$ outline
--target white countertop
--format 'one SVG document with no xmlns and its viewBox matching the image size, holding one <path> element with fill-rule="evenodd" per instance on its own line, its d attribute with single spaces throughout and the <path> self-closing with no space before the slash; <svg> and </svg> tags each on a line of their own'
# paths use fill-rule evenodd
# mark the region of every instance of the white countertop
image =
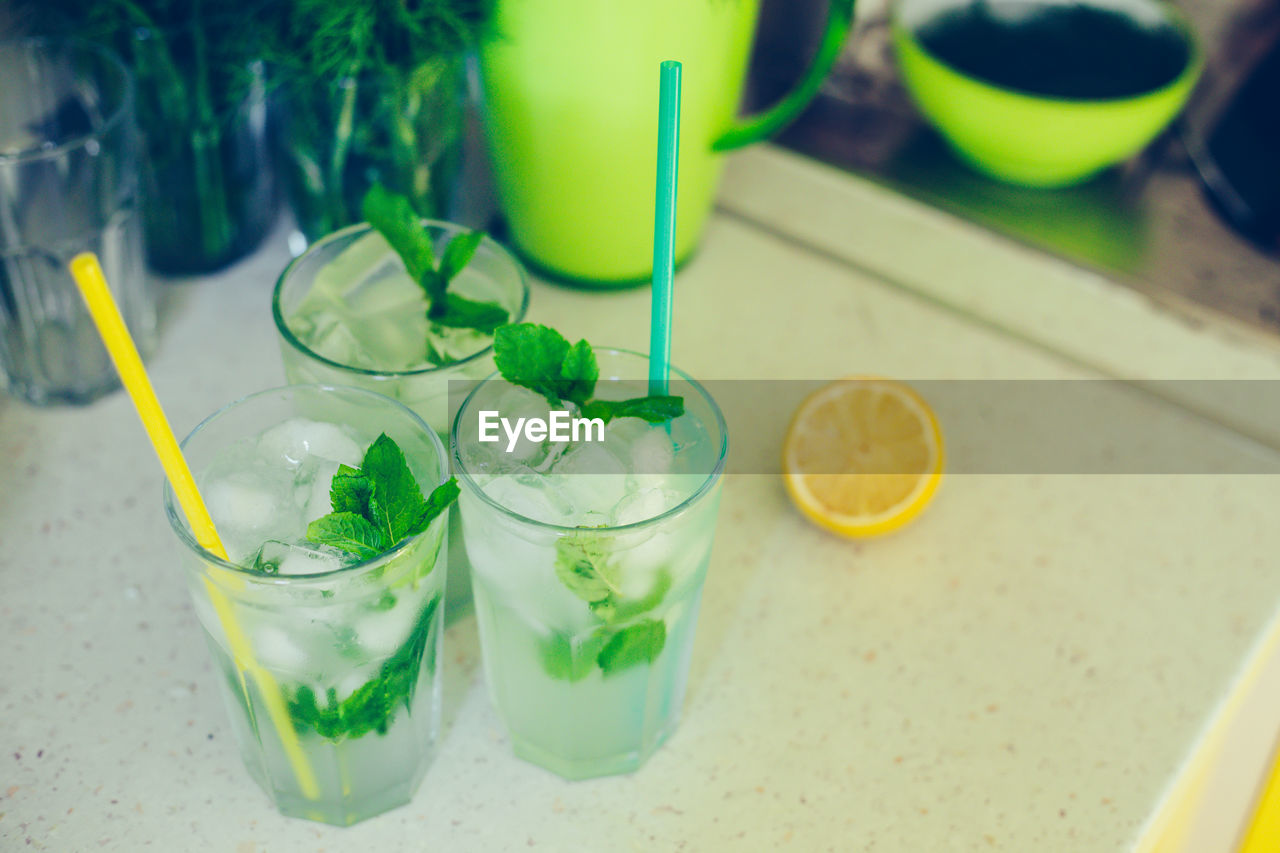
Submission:
<svg viewBox="0 0 1280 853">
<path fill-rule="evenodd" d="M 436 760 L 411 805 L 345 830 L 280 817 L 249 778 L 235 748 L 160 505 L 160 470 L 126 397 L 117 393 L 87 408 L 38 410 L 0 399 L 0 849 L 281 851 L 392 850 L 801 850 L 1116 851 L 1132 849 L 1280 603 L 1277 476 L 951 475 L 926 514 L 894 537 L 859 544 L 834 538 L 800 519 L 774 477 L 737 475 L 727 479 L 681 728 L 638 774 L 573 784 L 513 758 L 485 690 L 471 615 L 446 632 L 444 723 Z M 677 275 L 673 361 L 699 378 L 830 378 L 868 372 L 915 379 L 1082 378 L 1122 374 L 1110 284 L 1077 272 L 1088 299 L 1072 297 L 1071 337 L 1102 342 L 1107 364 L 1055 354 L 1033 324 L 1002 332 L 990 318 L 903 283 L 911 235 L 866 242 L 856 236 L 907 215 L 965 252 L 933 273 L 995 278 L 1013 256 L 1025 313 L 1066 293 L 1072 272 L 1017 247 L 987 245 L 966 226 L 764 147 L 738 156 L 698 257 Z M 279 232 L 256 255 L 218 276 L 165 288 L 161 347 L 151 362 L 153 383 L 180 435 L 224 402 L 283 380 L 269 309 L 270 288 L 288 256 Z M 1265 377 L 1280 361 L 1265 344 L 1187 327 L 1178 335 L 1158 309 L 1124 314 L 1141 376 L 1181 377 L 1185 346 L 1200 345 L 1200 375 Z M 586 293 L 535 283 L 529 318 L 599 343 L 646 348 L 648 292 Z M 1274 467 L 1280 454 L 1118 385 L 1106 392 L 1157 422 L 1192 431 L 1222 459 Z M 809 216 L 826 220 L 807 241 L 788 233 Z M 823 245 L 842 222 L 856 250 Z"/>
</svg>

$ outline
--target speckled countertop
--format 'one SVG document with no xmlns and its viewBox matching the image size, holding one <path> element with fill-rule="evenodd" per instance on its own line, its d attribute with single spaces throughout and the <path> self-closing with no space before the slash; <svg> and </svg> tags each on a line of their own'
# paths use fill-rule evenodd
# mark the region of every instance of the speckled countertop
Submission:
<svg viewBox="0 0 1280 853">
<path fill-rule="evenodd" d="M 240 765 L 160 505 L 160 471 L 126 398 L 117 393 L 85 409 L 35 410 L 0 396 L 0 849 L 74 851 L 614 850 L 1118 851 L 1131 849 L 1280 600 L 1277 476 L 952 475 L 927 513 L 896 537 L 860 544 L 835 539 L 801 520 L 772 476 L 735 475 L 727 480 L 681 728 L 636 775 L 571 784 L 513 758 L 485 691 L 473 618 L 461 617 L 447 632 L 443 732 L 435 762 L 411 805 L 345 830 L 279 817 Z M 904 265 L 967 276 L 988 260 L 1018 284 L 1025 303 L 1053 306 L 1070 274 L 1016 246 L 990 245 L 940 214 L 912 208 L 911 216 L 951 242 L 918 242 L 908 259 L 891 239 L 862 246 L 855 257 L 787 235 L 802 210 L 857 233 L 885 227 L 905 208 L 832 173 L 834 196 L 787 177 L 799 162 L 768 148 L 735 162 L 700 255 L 678 275 L 673 361 L 701 378 L 829 378 L 856 372 L 916 378 L 1091 378 L 1104 368 L 1053 352 L 1033 311 L 1017 335 L 911 282 Z M 234 397 L 283 381 L 269 311 L 269 289 L 288 256 L 278 233 L 256 255 L 221 275 L 165 289 L 162 343 L 151 364 L 155 386 L 179 434 Z M 1123 333 L 1149 341 L 1129 356 L 1175 377 L 1182 347 L 1205 341 L 1205 330 L 1169 331 L 1167 318 L 1133 309 L 1121 331 L 1107 309 L 1108 288 L 1086 275 L 1072 321 L 1078 340 L 1121 360 Z M 648 293 L 589 294 L 535 283 L 530 317 L 603 343 L 644 348 Z M 1276 452 L 1119 384 L 1106 391 L 1156 421 L 1187 430 L 1220 459 L 1275 470 Z M 1280 360 L 1253 342 L 1210 340 L 1225 376 L 1247 362 L 1262 376 Z"/>
</svg>

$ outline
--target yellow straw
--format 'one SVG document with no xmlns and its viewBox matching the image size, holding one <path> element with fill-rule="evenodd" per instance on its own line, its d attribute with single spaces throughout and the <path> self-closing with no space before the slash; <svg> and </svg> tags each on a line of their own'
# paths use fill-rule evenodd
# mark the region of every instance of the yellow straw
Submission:
<svg viewBox="0 0 1280 853">
<path fill-rule="evenodd" d="M 71 273 L 77 284 L 124 386 L 132 400 L 198 543 L 208 551 L 225 560 L 227 555 L 174 434 L 156 396 L 139 354 L 110 292 L 96 254 L 87 252 L 76 255 L 69 264 Z M 298 781 L 301 793 L 309 799 L 318 799 L 318 785 L 292 725 L 280 690 L 273 676 L 255 661 L 246 637 L 236 620 L 229 601 L 207 575 L 203 580 L 239 671 L 253 675 Z M 249 705 L 247 686 L 241 675 L 241 686 Z"/>
<path fill-rule="evenodd" d="M 1277 757 L 1271 768 L 1269 777 L 1243 841 L 1239 849 L 1239 853 L 1273 853 L 1280 849 L 1280 756 Z"/>
</svg>

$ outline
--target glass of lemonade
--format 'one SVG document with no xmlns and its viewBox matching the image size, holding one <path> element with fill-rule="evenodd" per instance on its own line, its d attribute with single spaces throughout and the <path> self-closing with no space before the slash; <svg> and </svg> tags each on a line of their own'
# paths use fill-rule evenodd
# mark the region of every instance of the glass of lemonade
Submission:
<svg viewBox="0 0 1280 853">
<path fill-rule="evenodd" d="M 284 814 L 345 826 L 408 802 L 423 777 L 432 753 L 439 719 L 445 528 L 443 516 L 380 556 L 365 560 L 303 541 L 308 523 L 330 512 L 330 483 L 339 465 L 359 466 L 366 448 L 384 432 L 399 446 L 420 489 L 427 495 L 448 476 L 440 438 L 412 411 L 386 397 L 355 388 L 292 386 L 253 394 L 211 415 L 183 441 L 183 449 L 229 557 L 226 561 L 199 545 L 167 485 L 164 506 L 184 550 L 183 561 L 195 608 L 221 676 L 222 692 L 246 767 Z"/>
<path fill-rule="evenodd" d="M 684 397 L 685 414 L 667 423 L 650 424 L 636 418 L 614 418 L 589 441 L 583 429 L 577 441 L 531 440 L 527 433 L 518 440 L 481 441 L 482 418 L 551 418 L 548 401 L 495 375 L 478 384 L 462 404 L 453 424 L 453 450 L 463 537 L 472 568 L 474 595 L 487 682 L 517 755 L 573 780 L 636 770 L 674 731 L 682 702 L 703 583 L 711 551 L 728 440 L 723 415 L 707 391 L 674 369 L 670 393 Z M 624 399 L 645 395 L 648 358 L 631 352 L 596 349 L 601 378 L 596 393 L 603 399 Z"/>
<path fill-rule="evenodd" d="M 315 242 L 286 268 L 275 286 L 272 309 L 280 340 L 286 377 L 293 383 L 317 383 L 361 387 L 395 398 L 419 414 L 442 438 L 447 438 L 450 411 L 448 396 L 450 380 L 479 380 L 494 370 L 492 336 L 469 330 L 443 328 L 428 322 L 423 291 L 409 276 L 401 259 L 381 235 L 364 222 L 338 231 Z M 498 243 L 486 236 L 469 263 L 450 284 L 450 291 L 474 300 L 496 302 L 508 311 L 511 323 L 521 322 L 528 308 L 529 284 L 522 265 Z M 464 612 L 471 599 L 467 562 L 460 546 L 455 510 L 450 513 L 455 545 L 449 560 L 448 613 L 452 616 Z M 426 220 L 422 223 L 432 236 L 436 257 L 443 257 L 445 245 L 467 229 L 448 223 Z"/>
</svg>

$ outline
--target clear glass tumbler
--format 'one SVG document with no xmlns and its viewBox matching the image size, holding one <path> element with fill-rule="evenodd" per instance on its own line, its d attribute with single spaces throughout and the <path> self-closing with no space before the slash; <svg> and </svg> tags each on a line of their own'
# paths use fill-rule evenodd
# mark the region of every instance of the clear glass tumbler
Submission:
<svg viewBox="0 0 1280 853">
<path fill-rule="evenodd" d="M 637 770 L 676 728 L 683 699 L 701 595 L 715 529 L 728 436 L 720 409 L 702 386 L 673 369 L 670 393 L 684 397 L 685 413 L 669 423 L 652 425 L 635 418 L 614 418 L 603 432 L 604 440 L 553 441 L 553 436 L 510 443 L 502 429 L 499 441 L 482 441 L 481 419 L 550 418 L 547 401 L 494 375 L 476 387 L 462 405 L 453 424 L 452 443 L 464 543 L 471 562 L 475 603 L 487 682 L 517 755 L 572 780 Z M 647 368 L 645 355 L 596 349 L 600 374 L 596 397 L 623 399 L 646 395 Z"/>
<path fill-rule="evenodd" d="M 34 404 L 86 403 L 119 386 L 119 380 L 66 266 L 71 258 L 82 251 L 96 252 L 131 333 L 145 357 L 154 347 L 156 321 L 154 295 L 144 271 L 143 239 L 139 210 L 138 143 L 134 121 L 133 81 L 121 62 L 105 49 L 74 41 L 30 40 L 0 44 L 0 148 L 0 373 L 9 392 Z"/>
<path fill-rule="evenodd" d="M 459 351 L 455 362 L 441 367 L 424 363 L 428 332 L 425 296 L 409 279 L 398 256 L 368 224 L 360 224 L 337 231 L 314 243 L 282 272 L 274 291 L 272 309 L 280 340 L 285 373 L 290 382 L 344 385 L 365 388 L 394 398 L 415 411 L 446 441 L 450 418 L 450 382 L 477 381 L 494 370 L 492 336 L 474 336 L 474 348 Z M 529 304 L 529 283 L 522 265 L 498 243 L 486 237 L 462 273 L 451 283 L 451 290 L 473 299 L 499 302 L 508 312 L 512 324 L 522 321 Z M 450 512 L 454 549 L 449 558 L 448 613 L 452 616 L 463 613 L 470 601 L 470 584 L 466 558 L 460 544 L 455 509 Z M 423 226 L 432 236 L 438 258 L 446 245 L 465 229 L 455 224 L 425 220 Z"/>
<path fill-rule="evenodd" d="M 283 814 L 346 826 L 410 801 L 428 767 L 438 729 L 446 525 L 443 516 L 379 557 L 343 564 L 334 556 L 286 544 L 306 531 L 303 523 L 328 512 L 328 486 L 317 472 L 359 462 L 359 454 L 384 431 L 399 446 L 424 496 L 447 478 L 446 458 L 439 437 L 408 409 L 383 396 L 351 387 L 293 386 L 253 394 L 211 415 L 183 441 L 183 449 L 233 563 L 200 546 L 166 486 L 165 512 L 183 548 L 183 561 L 195 609 L 221 676 L 222 692 L 246 767 Z M 270 548 L 276 568 L 264 561 Z"/>
</svg>

